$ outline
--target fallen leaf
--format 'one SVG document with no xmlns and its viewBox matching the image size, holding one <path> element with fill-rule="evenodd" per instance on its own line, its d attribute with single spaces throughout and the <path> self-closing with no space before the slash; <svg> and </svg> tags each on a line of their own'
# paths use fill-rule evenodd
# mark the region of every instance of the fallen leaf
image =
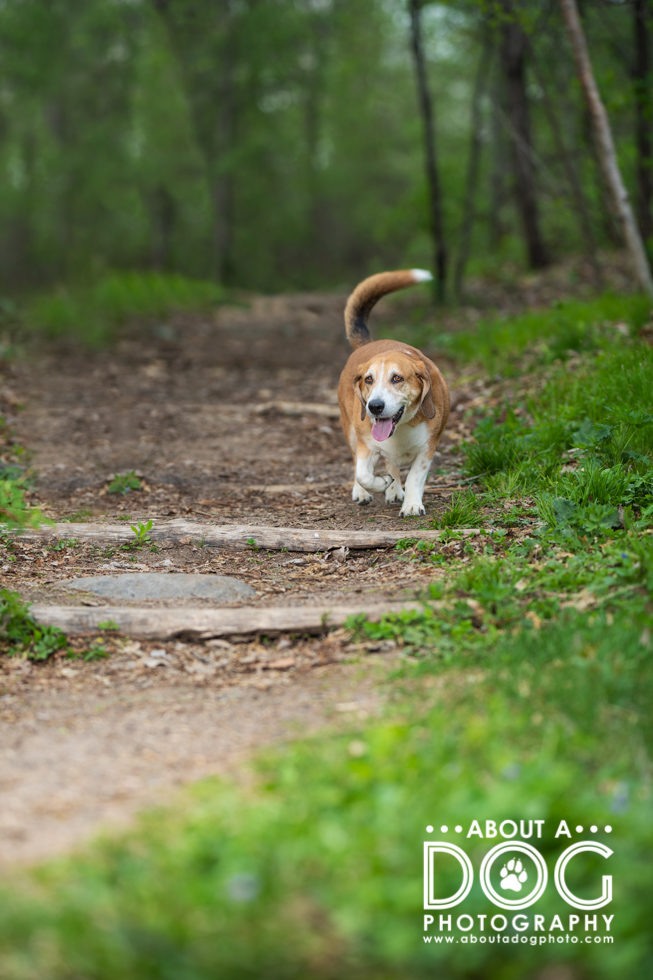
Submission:
<svg viewBox="0 0 653 980">
<path fill-rule="evenodd" d="M 274 669 L 285 670 L 295 665 L 295 657 L 288 657 L 280 658 L 263 665 L 264 669 Z"/>
</svg>

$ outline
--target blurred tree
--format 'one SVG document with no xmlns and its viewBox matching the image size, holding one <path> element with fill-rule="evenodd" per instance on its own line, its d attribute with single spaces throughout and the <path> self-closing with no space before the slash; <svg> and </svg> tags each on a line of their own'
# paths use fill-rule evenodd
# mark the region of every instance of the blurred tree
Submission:
<svg viewBox="0 0 653 980">
<path fill-rule="evenodd" d="M 596 84 L 581 22 L 575 0 L 560 0 L 561 5 L 578 73 L 594 126 L 599 156 L 607 186 L 615 212 L 621 224 L 625 243 L 629 251 L 639 287 L 653 297 L 653 279 L 641 237 L 638 230 L 627 192 L 621 175 L 608 118 Z"/>
<path fill-rule="evenodd" d="M 535 160 L 532 138 L 529 100 L 526 75 L 527 42 L 521 20 L 510 0 L 504 0 L 505 16 L 501 25 L 501 63 L 504 74 L 511 138 L 517 208 L 520 214 L 530 268 L 537 269 L 546 266 L 549 260 L 541 232 L 537 198 Z"/>
<path fill-rule="evenodd" d="M 542 260 L 543 243 L 555 243 L 556 255 L 612 245 L 602 189 L 596 185 L 584 105 L 568 59 L 559 56 L 563 24 L 550 0 L 175 0 L 3 0 L 0 13 L 0 289 L 16 292 L 96 277 L 110 269 L 158 268 L 259 290 L 346 287 L 370 272 L 397 265 L 433 266 L 439 295 L 444 295 L 448 255 L 456 255 L 455 282 L 510 262 L 519 268 L 522 250 L 534 265 Z M 611 115 L 626 187 L 633 193 L 642 234 L 648 234 L 651 207 L 650 62 L 651 0 L 585 5 L 584 18 L 598 80 Z M 496 52 L 483 82 L 483 51 L 489 41 Z M 437 133 L 431 98 L 437 92 Z"/>
<path fill-rule="evenodd" d="M 442 304 L 445 300 L 447 272 L 447 252 L 445 236 L 441 184 L 437 159 L 435 125 L 433 105 L 428 82 L 424 49 L 422 38 L 421 15 L 423 0 L 409 0 L 409 7 L 411 26 L 411 43 L 417 80 L 419 103 L 422 119 L 426 176 L 430 195 L 430 223 L 433 237 L 434 259 L 434 289 L 436 301 Z"/>
</svg>

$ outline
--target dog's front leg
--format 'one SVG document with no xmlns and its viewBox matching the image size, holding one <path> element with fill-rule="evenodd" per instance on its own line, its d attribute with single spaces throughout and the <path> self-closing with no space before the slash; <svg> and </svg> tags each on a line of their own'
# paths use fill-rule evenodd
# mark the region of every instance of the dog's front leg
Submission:
<svg viewBox="0 0 653 980">
<path fill-rule="evenodd" d="M 385 492 L 385 497 L 386 503 L 402 502 L 404 499 L 404 492 L 402 488 L 400 471 L 399 467 L 389 461 L 388 464 L 388 471 L 393 478 L 392 482 Z"/>
<path fill-rule="evenodd" d="M 405 488 L 405 497 L 403 505 L 400 511 L 400 516 L 420 516 L 426 514 L 422 501 L 425 484 L 434 452 L 428 450 L 419 454 L 414 461 L 406 479 Z"/>
<path fill-rule="evenodd" d="M 357 484 L 370 493 L 385 491 L 393 481 L 393 477 L 389 474 L 379 475 L 375 475 L 374 470 L 380 456 L 380 454 L 376 454 L 370 453 L 366 446 L 359 444 L 356 455 L 356 461 L 355 476 Z"/>
</svg>

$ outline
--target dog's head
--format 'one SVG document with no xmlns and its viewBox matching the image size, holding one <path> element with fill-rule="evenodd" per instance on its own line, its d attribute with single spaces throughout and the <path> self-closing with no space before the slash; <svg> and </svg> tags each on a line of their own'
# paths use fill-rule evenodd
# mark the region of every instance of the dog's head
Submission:
<svg viewBox="0 0 653 980">
<path fill-rule="evenodd" d="M 354 379 L 354 391 L 361 404 L 361 422 L 368 415 L 372 424 L 372 435 L 379 442 L 391 437 L 400 421 L 410 421 L 420 410 L 426 419 L 432 419 L 436 413 L 432 395 L 430 373 L 419 356 L 406 351 L 393 352 L 377 355 L 364 365 Z"/>
</svg>

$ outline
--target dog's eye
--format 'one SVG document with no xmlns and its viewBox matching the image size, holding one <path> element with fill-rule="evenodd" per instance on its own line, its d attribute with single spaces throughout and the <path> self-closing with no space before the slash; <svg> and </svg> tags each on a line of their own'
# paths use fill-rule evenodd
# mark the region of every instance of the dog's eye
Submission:
<svg viewBox="0 0 653 980">
<path fill-rule="evenodd" d="M 391 380 L 393 384 L 397 384 L 403 381 L 403 377 L 397 374 L 395 374 L 392 378 Z"/>
<path fill-rule="evenodd" d="M 369 375 L 364 379 L 366 384 L 371 384 L 373 383 L 373 379 L 371 375 Z"/>
</svg>

